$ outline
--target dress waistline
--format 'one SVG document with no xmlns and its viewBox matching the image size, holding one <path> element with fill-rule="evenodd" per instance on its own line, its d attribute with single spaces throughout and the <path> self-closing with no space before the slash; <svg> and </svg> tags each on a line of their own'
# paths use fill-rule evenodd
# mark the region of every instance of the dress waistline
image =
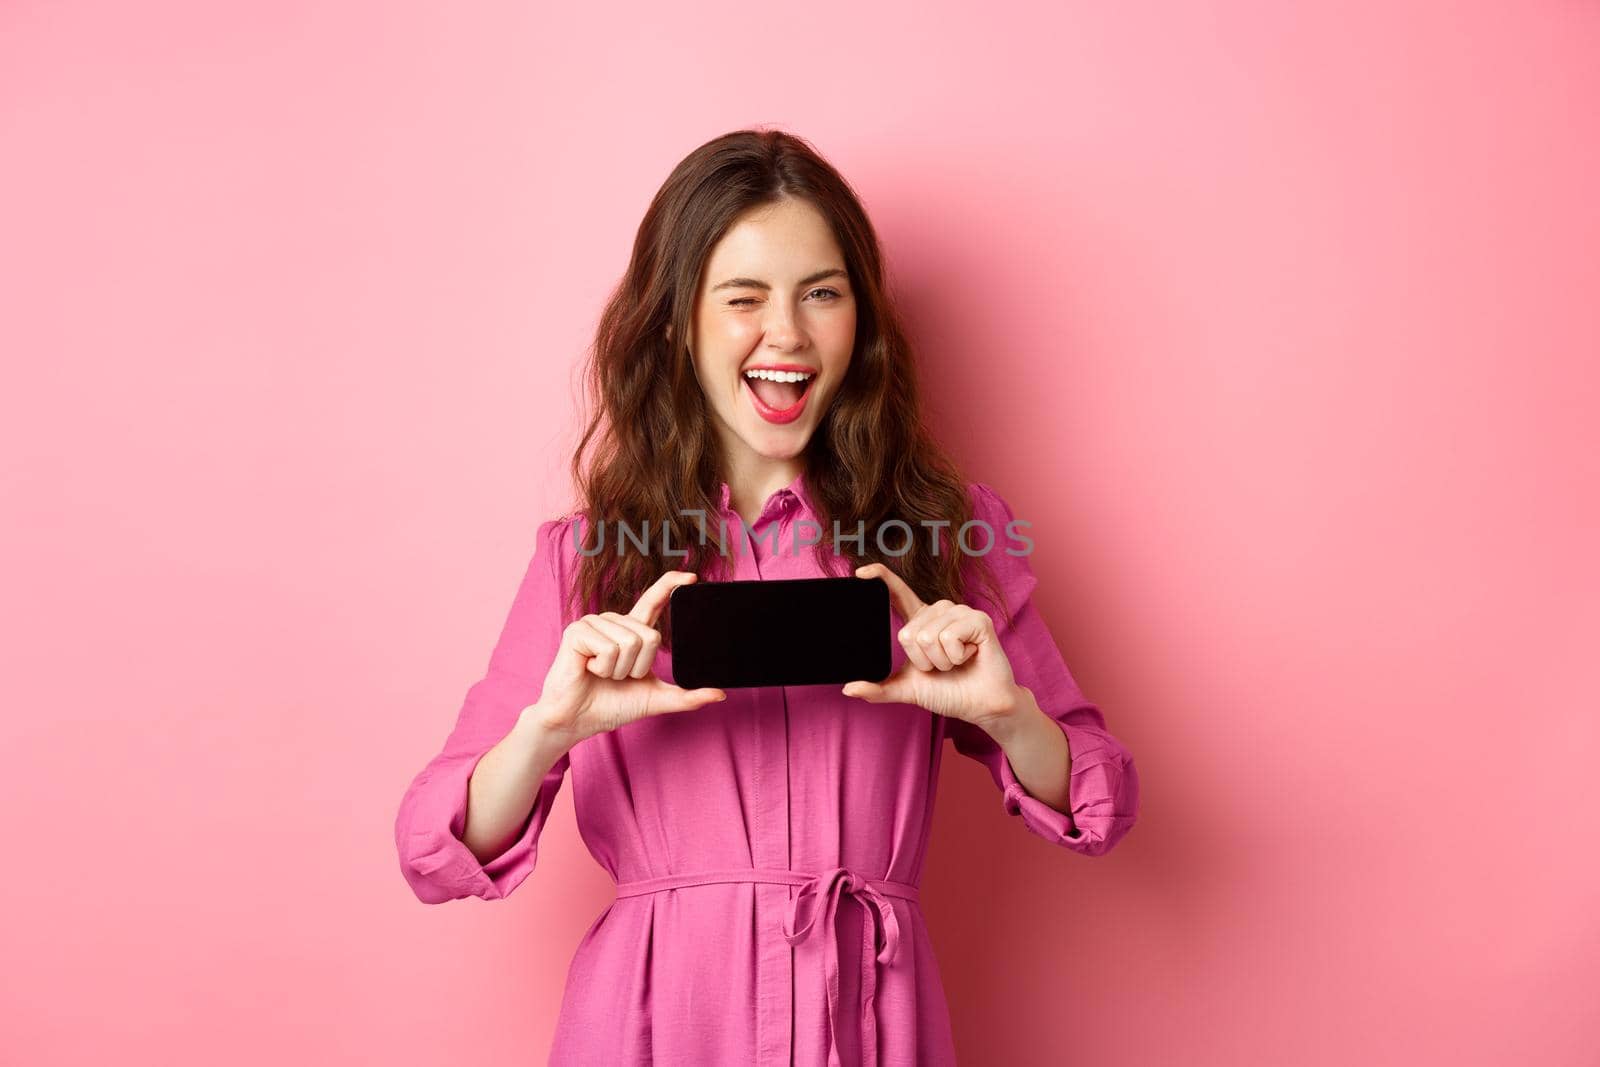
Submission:
<svg viewBox="0 0 1600 1067">
<path fill-rule="evenodd" d="M 799 944 L 819 928 L 823 931 L 824 976 L 830 1024 L 829 1067 L 841 1067 L 837 1036 L 840 1021 L 839 962 L 837 938 L 826 933 L 835 929 L 834 922 L 842 895 L 848 894 L 869 912 L 863 925 L 861 996 L 858 1015 L 864 1064 L 873 1067 L 877 1061 L 875 1000 L 877 963 L 892 964 L 899 945 L 899 924 L 887 896 L 899 897 L 921 906 L 918 886 L 884 879 L 868 879 L 843 866 L 812 874 L 773 868 L 738 868 L 659 877 L 617 884 L 617 897 L 642 895 L 673 889 L 718 883 L 745 882 L 784 884 L 802 887 L 790 904 L 782 927 L 785 938 L 792 945 Z M 881 926 L 883 932 L 882 947 L 877 946 L 876 929 Z"/>
</svg>

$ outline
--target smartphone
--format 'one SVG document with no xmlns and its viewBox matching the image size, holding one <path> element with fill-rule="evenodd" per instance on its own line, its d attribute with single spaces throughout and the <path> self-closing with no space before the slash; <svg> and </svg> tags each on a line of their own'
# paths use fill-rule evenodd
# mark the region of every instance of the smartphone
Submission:
<svg viewBox="0 0 1600 1067">
<path fill-rule="evenodd" d="M 831 577 L 775 580 L 699 581 L 672 588 L 668 604 L 673 645 L 670 653 L 674 684 L 686 689 L 841 684 L 855 680 L 879 682 L 887 678 L 892 668 L 890 600 L 887 583 L 881 578 Z"/>
</svg>

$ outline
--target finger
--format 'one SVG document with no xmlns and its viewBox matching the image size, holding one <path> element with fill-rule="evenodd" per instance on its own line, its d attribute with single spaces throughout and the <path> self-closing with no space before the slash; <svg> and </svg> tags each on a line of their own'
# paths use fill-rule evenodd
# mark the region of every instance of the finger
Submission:
<svg viewBox="0 0 1600 1067">
<path fill-rule="evenodd" d="M 897 638 L 912 665 L 923 671 L 933 671 L 937 669 L 929 657 L 923 646 L 916 639 L 918 628 L 914 621 L 898 630 Z"/>
<path fill-rule="evenodd" d="M 630 616 L 611 612 L 601 613 L 608 619 L 638 635 L 641 643 L 626 677 L 641 678 L 652 672 L 662 636 L 659 631 Z"/>
<path fill-rule="evenodd" d="M 873 563 L 856 568 L 855 575 L 861 578 L 882 578 L 888 586 L 892 605 L 903 620 L 908 622 L 925 606 L 912 589 L 897 574 L 881 563 Z"/>
<path fill-rule="evenodd" d="M 727 694 L 722 689 L 711 687 L 685 689 L 657 678 L 652 681 L 645 714 L 649 716 L 693 710 L 708 704 L 726 700 Z"/>
<path fill-rule="evenodd" d="M 903 667 L 880 684 L 862 680 L 852 681 L 843 686 L 841 690 L 843 695 L 854 697 L 874 703 L 899 702 L 910 702 L 910 676 L 908 670 Z"/>
<path fill-rule="evenodd" d="M 949 600 L 940 600 L 929 606 L 913 624 L 913 637 L 918 646 L 940 671 L 952 670 L 954 665 L 950 660 L 948 652 L 939 639 L 939 632 L 948 616 Z"/>
<path fill-rule="evenodd" d="M 902 645 L 907 649 L 907 653 L 922 669 L 931 671 L 951 669 L 943 649 L 937 642 L 937 631 L 940 625 L 939 620 L 951 604 L 949 600 L 940 600 L 923 608 L 902 630 Z"/>
<path fill-rule="evenodd" d="M 616 643 L 619 651 L 611 671 L 610 677 L 618 680 L 628 677 L 642 648 L 644 638 L 631 628 L 616 621 L 616 613 L 600 613 L 590 617 L 590 624 Z"/>
<path fill-rule="evenodd" d="M 976 639 L 974 632 L 976 622 L 973 610 L 966 606 L 952 603 L 931 619 L 927 629 L 933 632 L 938 645 L 953 668 L 965 662 L 973 652 Z"/>
<path fill-rule="evenodd" d="M 573 649 L 585 658 L 585 671 L 600 678 L 609 678 L 619 650 L 616 642 L 602 633 L 589 623 L 595 616 L 589 615 L 572 622 L 567 629 Z"/>
<path fill-rule="evenodd" d="M 973 618 L 974 610 L 964 605 L 955 605 L 955 609 L 944 617 L 944 622 L 939 629 L 939 640 L 951 662 L 959 667 L 967 661 L 978 648 L 978 634 L 983 622 Z"/>
<path fill-rule="evenodd" d="M 698 576 L 695 572 L 689 571 L 671 570 L 663 573 L 639 598 L 628 614 L 649 626 L 654 627 L 672 592 L 675 587 L 696 581 Z"/>
</svg>

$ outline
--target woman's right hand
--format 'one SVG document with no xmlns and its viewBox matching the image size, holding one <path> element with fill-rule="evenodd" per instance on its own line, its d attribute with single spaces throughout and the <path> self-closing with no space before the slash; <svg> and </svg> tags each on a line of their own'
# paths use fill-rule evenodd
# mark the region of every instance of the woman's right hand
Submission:
<svg viewBox="0 0 1600 1067">
<path fill-rule="evenodd" d="M 718 687 L 686 690 L 651 674 L 662 636 L 655 625 L 674 587 L 697 580 L 694 571 L 666 571 L 645 591 L 627 614 L 608 612 L 585 615 L 567 625 L 537 703 L 529 711 L 537 711 L 541 725 L 570 744 L 648 716 L 691 710 L 727 697 Z"/>
</svg>

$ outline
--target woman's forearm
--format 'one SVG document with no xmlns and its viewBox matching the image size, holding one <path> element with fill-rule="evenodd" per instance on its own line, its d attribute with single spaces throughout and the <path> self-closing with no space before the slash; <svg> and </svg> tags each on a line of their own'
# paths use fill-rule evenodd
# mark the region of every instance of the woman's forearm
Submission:
<svg viewBox="0 0 1600 1067">
<path fill-rule="evenodd" d="M 469 781 L 467 816 L 461 840 L 482 864 L 499 855 L 517 839 L 531 818 L 542 781 L 570 746 L 566 740 L 543 727 L 537 704 L 523 710 L 512 729 L 480 758 Z"/>
<path fill-rule="evenodd" d="M 1038 705 L 1031 690 L 1019 685 L 1014 710 L 1009 714 L 986 724 L 985 729 L 1001 748 L 1019 782 L 1031 795 L 1056 810 L 1069 815 L 1069 787 L 1071 772 L 1071 752 L 1065 733 Z"/>
</svg>

